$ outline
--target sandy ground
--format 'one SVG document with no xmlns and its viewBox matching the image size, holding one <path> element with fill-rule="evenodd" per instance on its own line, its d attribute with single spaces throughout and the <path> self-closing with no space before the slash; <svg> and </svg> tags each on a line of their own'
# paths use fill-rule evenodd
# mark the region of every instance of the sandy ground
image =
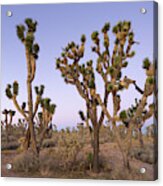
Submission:
<svg viewBox="0 0 163 186">
<path fill-rule="evenodd" d="M 132 169 L 130 172 L 129 172 L 123 169 L 122 162 L 121 154 L 116 144 L 114 143 L 106 143 L 100 145 L 100 156 L 104 157 L 107 162 L 105 163 L 109 166 L 106 172 L 102 171 L 98 174 L 95 174 L 89 171 L 84 172 L 86 173 L 81 172 L 77 172 L 65 173 L 66 172 L 58 173 L 56 171 L 56 174 L 51 176 L 51 177 L 58 178 L 72 178 L 99 179 L 120 179 L 149 180 L 153 180 L 154 178 L 154 168 L 152 164 L 144 163 L 138 160 L 134 159 L 130 161 Z M 17 155 L 18 151 L 2 151 L 1 162 L 2 162 L 1 169 L 1 173 L 3 177 L 44 177 L 38 172 L 34 174 L 30 173 L 26 173 L 16 172 L 13 169 L 9 170 L 6 169 L 6 164 L 10 163 L 12 166 L 13 160 L 13 158 Z M 140 168 L 143 168 L 142 167 L 146 169 L 146 173 L 142 174 L 140 172 Z M 91 147 L 88 144 L 83 150 L 85 151 L 90 150 Z"/>
</svg>

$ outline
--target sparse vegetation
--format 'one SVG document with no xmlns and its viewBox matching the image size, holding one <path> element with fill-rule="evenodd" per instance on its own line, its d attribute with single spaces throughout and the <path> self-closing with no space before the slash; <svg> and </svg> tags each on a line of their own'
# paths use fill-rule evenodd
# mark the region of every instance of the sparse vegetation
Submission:
<svg viewBox="0 0 163 186">
<path fill-rule="evenodd" d="M 51 99 L 43 97 L 45 86 L 35 86 L 36 101 L 33 101 L 33 88 L 32 84 L 36 74 L 36 62 L 40 48 L 35 39 L 35 34 L 37 27 L 37 22 L 27 17 L 24 25 L 18 25 L 16 28 L 18 37 L 24 46 L 27 66 L 27 102 L 23 102 L 21 106 L 18 102 L 19 88 L 19 83 L 15 80 L 12 85 L 8 84 L 6 90 L 6 95 L 13 103 L 16 109 L 22 116 L 17 122 L 13 122 L 15 111 L 5 109 L 3 112 L 4 120 L 1 121 L 2 137 L 1 135 L 2 147 L 2 166 L 9 160 L 13 165 L 12 173 L 17 176 L 49 177 L 70 178 L 123 179 L 150 180 L 154 179 L 154 171 L 153 167 L 157 164 L 157 156 L 155 156 L 156 132 L 156 128 L 155 124 L 149 126 L 143 131 L 146 120 L 154 116 L 156 109 L 156 104 L 148 102 L 148 97 L 156 95 L 155 79 L 154 79 L 156 67 L 148 58 L 144 59 L 142 68 L 145 70 L 146 77 L 143 88 L 139 87 L 136 80 L 131 78 L 124 74 L 124 70 L 130 65 L 130 59 L 137 55 L 132 49 L 133 45 L 138 43 L 135 39 L 135 35 L 130 21 L 125 21 L 117 23 L 111 30 L 115 37 L 113 47 L 111 47 L 112 42 L 109 35 L 111 27 L 108 22 L 102 27 L 101 32 L 95 31 L 90 36 L 93 43 L 91 50 L 96 57 L 96 61 L 93 61 L 94 57 L 86 62 L 80 62 L 84 59 L 86 47 L 86 36 L 83 34 L 79 45 L 73 41 L 69 43 L 64 47 L 60 57 L 56 59 L 56 68 L 60 71 L 65 83 L 73 85 L 86 104 L 85 110 L 75 112 L 80 115 L 80 120 L 75 127 L 71 128 L 71 122 L 67 128 L 57 129 L 57 126 L 61 124 L 53 125 L 53 118 L 56 109 L 56 105 L 51 103 Z M 122 108 L 121 101 L 122 92 L 126 91 L 132 86 L 139 95 L 139 101 L 136 97 L 134 102 L 126 108 Z M 98 76 L 102 79 L 104 92 L 100 94 L 97 81 Z M 140 166 L 148 167 L 148 171 L 144 177 L 138 172 Z M 111 105 L 113 113 L 110 112 Z M 8 171 L 3 174 L 10 174 Z"/>
</svg>

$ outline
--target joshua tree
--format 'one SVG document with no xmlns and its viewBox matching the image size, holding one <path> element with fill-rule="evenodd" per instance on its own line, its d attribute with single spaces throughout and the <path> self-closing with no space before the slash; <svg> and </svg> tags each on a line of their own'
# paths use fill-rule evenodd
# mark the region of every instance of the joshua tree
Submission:
<svg viewBox="0 0 163 186">
<path fill-rule="evenodd" d="M 139 116 L 139 118 L 141 118 L 138 123 L 134 124 L 136 125 L 134 126 L 138 133 L 138 137 L 140 145 L 140 147 L 144 148 L 143 136 L 142 132 L 142 128 L 144 125 L 146 120 L 150 118 L 153 115 L 154 111 L 154 104 L 150 104 L 148 109 L 148 111 L 145 107 L 147 103 L 146 103 L 142 112 Z M 136 104 L 131 106 L 128 110 L 124 111 L 126 110 L 121 111 L 120 115 L 120 119 L 121 118 L 124 125 L 128 128 L 129 126 L 129 124 L 131 120 L 135 114 L 139 105 L 140 103 L 141 105 L 141 100 L 140 98 L 139 103 L 136 98 L 135 101 Z"/>
<path fill-rule="evenodd" d="M 13 118 L 15 114 L 15 111 L 11 110 L 3 109 L 5 110 L 1 113 L 5 115 L 5 120 L 4 120 L 6 135 L 6 140 L 8 144 L 9 141 L 9 134 L 11 131 L 12 124 Z"/>
<path fill-rule="evenodd" d="M 101 57 L 100 47 L 98 34 L 96 32 L 95 42 L 96 46 L 92 49 L 96 52 L 100 59 L 97 63 L 98 66 L 97 69 L 103 76 L 106 80 L 107 90 L 112 96 L 113 104 L 113 115 L 112 117 L 107 108 L 107 107 L 102 100 L 99 94 L 95 95 L 97 101 L 100 105 L 108 120 L 112 122 L 112 124 L 116 137 L 117 142 L 120 149 L 122 153 L 124 165 L 128 168 L 130 167 L 129 162 L 129 152 L 131 147 L 131 143 L 133 127 L 137 127 L 142 135 L 140 130 L 145 121 L 153 115 L 153 104 L 149 104 L 149 110 L 146 112 L 147 98 L 153 94 L 154 86 L 154 66 L 147 57 L 143 62 L 143 67 L 146 71 L 147 78 L 143 90 L 142 90 L 137 86 L 136 81 L 131 79 L 126 76 L 122 77 L 122 70 L 127 67 L 128 63 L 126 60 L 134 56 L 135 52 L 130 50 L 135 43 L 134 38 L 134 34 L 131 30 L 131 23 L 124 21 L 125 22 L 120 22 L 113 28 L 113 32 L 116 37 L 115 44 L 113 50 L 112 57 L 107 49 L 107 55 L 104 57 L 102 54 L 102 60 Z M 120 108 L 121 98 L 119 92 L 125 89 L 129 89 L 129 85 L 133 85 L 138 92 L 143 96 L 140 101 L 135 108 L 129 108 L 128 110 L 124 110 L 120 112 Z M 123 122 L 126 126 L 128 128 L 128 132 L 127 136 L 125 140 L 121 140 L 119 134 L 117 130 L 117 122 Z M 106 32 L 104 32 L 104 27 L 102 30 L 104 33 L 104 46 L 108 49 L 108 42 L 108 36 Z M 105 75 L 104 69 L 106 69 L 107 78 Z M 142 144 L 142 139 L 140 135 L 140 140 Z M 108 66 L 105 65 L 108 64 Z M 110 78 L 107 77 L 110 76 Z"/>
<path fill-rule="evenodd" d="M 143 91 L 137 86 L 136 81 L 131 79 L 126 76 L 122 77 L 122 70 L 128 66 L 128 59 L 132 58 L 135 54 L 135 52 L 131 50 L 132 46 L 136 43 L 139 43 L 134 40 L 134 34 L 131 28 L 131 22 L 123 21 L 114 26 L 112 31 L 115 35 L 115 40 L 113 49 L 112 54 L 109 48 L 110 42 L 108 32 L 110 28 L 110 24 L 108 23 L 105 24 L 101 31 L 103 36 L 103 47 L 101 46 L 99 33 L 100 32 L 96 31 L 92 33 L 91 38 L 94 44 L 91 51 L 97 54 L 97 60 L 94 65 L 93 60 L 88 61 L 82 64 L 80 62 L 84 55 L 84 51 L 86 39 L 85 35 L 82 35 L 81 40 L 81 44 L 79 45 L 73 42 L 69 43 L 63 50 L 61 57 L 57 58 L 56 63 L 56 68 L 60 70 L 62 76 L 67 84 L 71 84 L 75 86 L 81 97 L 85 100 L 86 106 L 87 117 L 91 122 L 93 129 L 93 136 L 94 134 L 93 143 L 93 168 L 94 172 L 99 172 L 99 134 L 100 128 L 103 123 L 105 114 L 107 119 L 112 122 L 113 128 L 116 130 L 117 122 L 122 120 L 119 116 L 121 98 L 118 93 L 124 89 L 128 89 L 130 85 L 133 85 L 138 92 L 143 95 L 140 106 L 138 106 L 137 110 L 133 117 L 130 121 L 135 121 L 139 112 L 144 110 L 147 97 L 153 92 L 147 93 L 149 86 L 152 86 L 151 91 L 153 90 L 153 74 L 148 75 L 147 81 L 145 85 L 145 90 Z M 97 91 L 97 84 L 95 78 L 98 73 L 101 77 L 104 84 L 104 95 L 98 94 Z M 113 100 L 113 117 L 107 109 L 109 95 L 111 95 Z M 148 69 L 147 71 L 153 72 L 153 68 L 148 60 L 149 64 L 146 64 Z M 117 139 L 120 149 L 122 144 L 119 139 L 119 134 L 116 132 Z M 98 118 L 97 107 L 101 105 L 101 112 Z M 126 160 L 124 155 L 124 164 L 127 165 Z M 129 135 L 130 134 L 130 130 L 128 130 Z"/>
<path fill-rule="evenodd" d="M 29 18 L 28 17 L 25 21 L 25 25 L 17 25 L 16 30 L 17 28 L 17 35 L 20 40 L 24 46 L 25 47 L 25 51 L 27 68 L 27 79 L 26 84 L 27 88 L 27 110 L 26 107 L 26 103 L 24 102 L 23 102 L 21 107 L 17 101 L 17 97 L 19 92 L 19 85 L 17 81 L 14 81 L 13 85 L 8 84 L 7 88 L 6 89 L 6 94 L 8 98 L 12 100 L 15 106 L 18 111 L 24 118 L 27 122 L 29 126 L 26 135 L 25 145 L 25 149 L 28 149 L 31 143 L 31 146 L 32 150 L 36 153 L 38 153 L 38 150 L 36 142 L 36 136 L 34 128 L 34 119 L 38 110 L 38 108 L 40 104 L 44 90 L 44 86 L 42 85 L 39 87 L 35 87 L 35 91 L 37 96 L 36 99 L 35 104 L 33 104 L 32 84 L 34 80 L 36 72 L 36 61 L 38 58 L 39 49 L 39 45 L 35 42 L 35 35 L 37 24 L 37 22 Z"/>
<path fill-rule="evenodd" d="M 40 132 L 39 130 L 40 135 L 39 144 L 39 150 L 41 147 L 46 134 L 48 134 L 51 129 L 52 131 L 52 119 L 55 112 L 55 110 L 56 106 L 57 105 L 49 103 L 52 101 L 48 98 L 45 98 L 41 100 L 41 102 L 42 112 L 39 112 L 38 114 L 39 122 Z"/>
</svg>

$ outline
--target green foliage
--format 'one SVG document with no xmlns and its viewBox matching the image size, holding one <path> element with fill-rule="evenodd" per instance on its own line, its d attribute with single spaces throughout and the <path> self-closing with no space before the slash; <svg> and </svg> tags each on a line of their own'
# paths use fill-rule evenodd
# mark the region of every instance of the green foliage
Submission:
<svg viewBox="0 0 163 186">
<path fill-rule="evenodd" d="M 105 23 L 105 24 L 101 31 L 104 33 L 108 32 L 110 28 L 110 23 L 108 22 L 109 23 Z"/>
<path fill-rule="evenodd" d="M 38 54 L 36 53 L 38 53 L 40 49 L 38 44 L 37 43 L 33 45 L 33 49 L 34 53 Z"/>
<path fill-rule="evenodd" d="M 79 111 L 79 115 L 82 121 L 85 121 L 85 117 L 83 112 L 81 111 Z"/>
<path fill-rule="evenodd" d="M 116 56 L 114 60 L 114 63 L 113 64 L 115 68 L 118 68 L 120 64 L 121 60 L 121 57 L 120 56 Z"/>
<path fill-rule="evenodd" d="M 41 100 L 41 106 L 45 108 L 45 109 L 49 109 L 50 102 L 51 102 L 50 98 L 45 98 Z"/>
<path fill-rule="evenodd" d="M 19 85 L 17 81 L 14 81 L 13 86 L 13 91 L 14 95 L 18 95 L 19 89 Z"/>
<path fill-rule="evenodd" d="M 113 86 L 110 82 L 107 87 L 108 92 L 112 91 L 113 90 Z"/>
<path fill-rule="evenodd" d="M 35 86 L 34 88 L 37 95 L 39 94 L 39 90 L 38 86 Z"/>
<path fill-rule="evenodd" d="M 91 164 L 92 166 L 93 162 L 93 154 L 91 152 L 87 155 L 87 159 L 90 165 Z"/>
<path fill-rule="evenodd" d="M 116 26 L 114 26 L 112 30 L 112 32 L 116 34 L 118 31 L 118 27 Z"/>
<path fill-rule="evenodd" d="M 26 48 L 29 51 L 30 55 L 31 53 L 36 60 L 38 58 L 39 46 L 36 42 L 34 45 L 34 38 L 35 40 L 34 34 L 36 30 L 37 24 L 37 22 L 32 20 L 31 18 L 27 18 L 26 20 L 25 18 L 25 23 L 27 27 L 27 30 L 24 25 L 17 25 L 16 30 L 17 28 L 17 35 L 20 40 L 25 44 Z"/>
<path fill-rule="evenodd" d="M 50 113 L 53 114 L 54 114 L 56 106 L 55 104 L 51 104 L 50 107 Z"/>
<path fill-rule="evenodd" d="M 85 43 L 86 39 L 86 36 L 83 34 L 81 37 L 81 42 L 84 43 Z"/>
<path fill-rule="evenodd" d="M 136 51 L 132 51 L 130 54 L 130 57 L 134 57 L 136 53 L 134 52 Z"/>
<path fill-rule="evenodd" d="M 14 116 L 16 112 L 12 110 L 9 110 L 9 114 L 12 116 Z"/>
<path fill-rule="evenodd" d="M 24 101 L 22 104 L 22 110 L 25 110 L 26 106 L 26 103 Z"/>
<path fill-rule="evenodd" d="M 31 18 L 27 18 L 26 17 L 25 22 L 28 27 L 30 27 L 30 24 L 31 26 L 33 22 Z"/>
<path fill-rule="evenodd" d="M 95 89 L 95 84 L 94 79 L 90 79 L 92 80 L 89 80 L 88 85 L 89 88 L 94 89 Z"/>
<path fill-rule="evenodd" d="M 5 115 L 9 113 L 10 112 L 6 109 L 4 109 L 2 113 L 2 114 L 6 114 Z"/>
<path fill-rule="evenodd" d="M 147 83 L 151 85 L 155 84 L 154 83 L 154 77 L 153 76 L 149 76 L 146 80 Z"/>
<path fill-rule="evenodd" d="M 31 54 L 32 52 L 32 48 L 34 40 L 34 36 L 33 33 L 29 32 L 28 34 L 27 32 L 27 35 L 25 39 L 25 43 L 26 47 Z"/>
<path fill-rule="evenodd" d="M 44 85 L 41 85 L 40 88 L 37 86 L 34 87 L 35 91 L 37 95 L 42 96 L 44 92 L 44 87 L 45 89 Z"/>
<path fill-rule="evenodd" d="M 36 32 L 37 22 L 32 20 L 31 18 L 27 18 L 26 20 L 25 18 L 25 22 L 28 28 L 28 32 Z"/>
<path fill-rule="evenodd" d="M 43 95 L 45 87 L 46 86 L 42 85 L 40 87 L 40 93 L 39 91 L 40 95 Z"/>
<path fill-rule="evenodd" d="M 115 71 L 114 67 L 111 66 L 108 68 L 110 75 L 113 75 Z"/>
<path fill-rule="evenodd" d="M 128 34 L 129 42 L 132 42 L 134 37 L 134 33 L 132 32 L 131 32 Z"/>
<path fill-rule="evenodd" d="M 143 61 L 143 68 L 145 69 L 149 69 L 150 65 L 150 62 L 148 58 L 145 58 Z"/>
<path fill-rule="evenodd" d="M 48 111 L 49 113 L 54 114 L 56 106 L 55 104 L 50 104 L 51 100 L 50 98 L 45 98 L 41 100 L 41 107 L 42 107 Z"/>
<path fill-rule="evenodd" d="M 42 119 L 42 112 L 38 112 L 38 117 L 41 121 Z"/>
<path fill-rule="evenodd" d="M 58 57 L 56 60 L 56 69 L 59 69 L 60 67 L 60 59 Z"/>
<path fill-rule="evenodd" d="M 97 39 L 99 34 L 98 31 L 94 31 L 91 35 L 92 40 L 96 40 Z"/>
<path fill-rule="evenodd" d="M 120 80 L 121 76 L 122 78 L 122 73 L 123 72 L 119 71 L 116 78 L 118 80 Z"/>
<path fill-rule="evenodd" d="M 24 33 L 25 29 L 24 25 L 18 25 L 16 26 L 17 34 L 18 38 L 23 42 L 24 40 Z"/>
<path fill-rule="evenodd" d="M 123 30 L 125 32 L 129 31 L 131 26 L 131 22 L 124 21 L 122 24 Z"/>
<path fill-rule="evenodd" d="M 128 66 L 128 62 L 126 60 L 122 65 L 122 67 L 126 68 Z"/>
<path fill-rule="evenodd" d="M 6 92 L 6 96 L 10 99 L 12 99 L 13 96 L 11 90 L 11 85 L 8 85 L 5 91 Z"/>
<path fill-rule="evenodd" d="M 127 119 L 127 114 L 125 110 L 124 110 L 120 112 L 120 119 L 125 120 L 123 119 Z"/>
</svg>

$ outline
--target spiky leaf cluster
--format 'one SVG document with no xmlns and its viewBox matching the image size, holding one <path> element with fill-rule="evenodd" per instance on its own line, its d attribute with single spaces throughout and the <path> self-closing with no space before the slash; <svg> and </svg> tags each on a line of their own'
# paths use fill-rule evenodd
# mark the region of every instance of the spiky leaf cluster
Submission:
<svg viewBox="0 0 163 186">
<path fill-rule="evenodd" d="M 17 28 L 17 34 L 18 38 L 22 41 L 29 53 L 36 59 L 38 58 L 39 46 L 38 44 L 33 41 L 35 41 L 35 37 L 34 35 L 36 31 L 37 26 L 37 22 L 32 20 L 31 18 L 27 18 L 26 20 L 25 18 L 25 25 L 17 25 L 16 30 Z"/>
<path fill-rule="evenodd" d="M 21 108 L 23 109 L 21 110 L 25 110 L 26 106 L 26 102 L 23 102 Z"/>
<path fill-rule="evenodd" d="M 16 112 L 15 111 L 10 109 L 11 110 L 4 109 L 2 113 L 2 114 L 7 115 L 9 114 L 12 118 L 14 116 Z"/>
<path fill-rule="evenodd" d="M 5 108 L 2 112 L 2 114 L 6 115 L 7 114 L 10 112 L 6 109 Z"/>
<path fill-rule="evenodd" d="M 154 73 L 155 73 L 154 69 L 154 65 L 150 62 L 148 58 L 144 58 L 146 59 L 143 61 L 143 67 L 146 71 L 147 78 L 146 79 L 144 90 L 144 94 L 147 96 L 149 96 L 153 93 L 154 89 L 155 80 Z"/>
<path fill-rule="evenodd" d="M 44 85 L 39 86 L 41 87 L 35 86 L 35 89 L 36 95 L 42 96 L 44 92 L 45 87 L 44 86 Z"/>
<path fill-rule="evenodd" d="M 145 58 L 143 61 L 143 68 L 145 69 L 149 69 L 150 65 L 150 62 L 148 58 Z"/>
<path fill-rule="evenodd" d="M 14 116 L 16 112 L 12 110 L 9 110 L 9 114 L 12 116 Z"/>
<path fill-rule="evenodd" d="M 134 40 L 134 34 L 131 30 L 131 23 L 127 21 L 123 21 L 114 26 L 112 30 L 115 35 L 115 44 L 114 46 L 112 56 L 110 53 L 109 48 L 110 44 L 108 32 L 110 29 L 110 23 L 106 23 L 102 29 L 101 31 L 103 35 L 103 45 L 105 49 L 103 52 L 101 51 L 100 40 L 100 36 L 98 32 L 98 31 L 93 32 L 91 36 L 92 41 L 94 42 L 95 46 L 92 47 L 92 51 L 96 53 L 98 56 L 96 66 L 96 70 L 102 77 L 105 82 L 108 78 L 108 74 L 109 75 L 117 80 L 120 80 L 122 76 L 122 68 L 126 68 L 128 65 L 128 61 L 126 61 L 127 58 L 131 58 L 135 55 L 135 51 L 131 51 L 132 45 L 136 43 Z"/>
<path fill-rule="evenodd" d="M 51 104 L 51 102 L 50 98 L 45 98 L 41 100 L 41 107 L 42 107 L 48 111 L 49 113 L 54 114 L 56 106 L 55 104 Z"/>
<path fill-rule="evenodd" d="M 83 111 L 79 111 L 79 115 L 82 121 L 85 121 L 85 117 Z"/>
<path fill-rule="evenodd" d="M 12 87 L 9 83 L 7 86 L 5 92 L 6 92 L 6 96 L 10 99 L 14 98 L 13 97 L 13 96 L 17 96 L 19 92 L 19 85 L 17 81 L 14 81 Z"/>
<path fill-rule="evenodd" d="M 42 112 L 38 112 L 38 117 L 41 121 L 43 116 Z"/>
</svg>

